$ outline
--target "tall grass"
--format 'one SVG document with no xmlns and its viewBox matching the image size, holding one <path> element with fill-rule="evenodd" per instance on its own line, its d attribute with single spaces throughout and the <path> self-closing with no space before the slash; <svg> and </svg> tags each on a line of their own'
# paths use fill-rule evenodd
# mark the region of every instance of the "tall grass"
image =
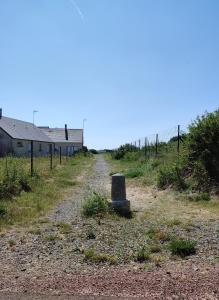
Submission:
<svg viewBox="0 0 219 300">
<path fill-rule="evenodd" d="M 25 223 L 30 221 L 39 216 L 45 215 L 48 210 L 54 206 L 56 202 L 61 200 L 63 196 L 63 192 L 68 188 L 76 184 L 76 178 L 82 171 L 85 166 L 89 166 L 92 161 L 90 157 L 86 157 L 82 155 L 78 155 L 72 158 L 68 158 L 62 165 L 58 165 L 52 170 L 49 169 L 48 158 L 37 158 L 35 161 L 41 168 L 39 173 L 35 173 L 35 176 L 31 177 L 29 169 L 29 160 L 24 158 L 14 158 L 0 159 L 1 172 L 0 173 L 0 227 L 17 223 Z"/>
</svg>

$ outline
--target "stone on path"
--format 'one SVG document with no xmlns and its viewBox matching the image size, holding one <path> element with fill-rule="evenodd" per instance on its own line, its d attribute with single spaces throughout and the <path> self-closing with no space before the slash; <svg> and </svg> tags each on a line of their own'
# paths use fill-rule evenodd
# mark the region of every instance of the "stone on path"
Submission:
<svg viewBox="0 0 219 300">
<path fill-rule="evenodd" d="M 126 190 L 125 177 L 123 174 L 117 173 L 112 176 L 112 186 L 111 190 L 112 206 L 114 209 L 114 210 L 123 215 L 130 215 L 130 200 L 129 202 L 126 198 Z"/>
</svg>

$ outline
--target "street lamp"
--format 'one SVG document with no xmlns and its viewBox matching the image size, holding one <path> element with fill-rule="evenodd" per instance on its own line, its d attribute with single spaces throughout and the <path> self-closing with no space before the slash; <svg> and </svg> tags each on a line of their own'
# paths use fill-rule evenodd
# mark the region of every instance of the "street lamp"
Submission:
<svg viewBox="0 0 219 300">
<path fill-rule="evenodd" d="M 87 121 L 86 117 L 84 120 L 83 118 L 83 131 L 82 144 L 84 147 L 84 134 L 85 122 Z"/>
<path fill-rule="evenodd" d="M 35 113 L 39 112 L 37 110 L 33 110 L 33 124 L 35 124 Z"/>
</svg>

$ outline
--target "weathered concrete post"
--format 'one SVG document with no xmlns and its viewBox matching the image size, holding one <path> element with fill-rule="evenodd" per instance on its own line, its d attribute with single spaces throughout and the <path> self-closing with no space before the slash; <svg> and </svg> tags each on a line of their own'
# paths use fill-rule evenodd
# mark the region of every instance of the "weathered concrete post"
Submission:
<svg viewBox="0 0 219 300">
<path fill-rule="evenodd" d="M 114 174 L 112 177 L 112 186 L 111 190 L 112 206 L 114 210 L 123 215 L 127 215 L 127 217 L 130 213 L 130 200 L 129 202 L 126 198 L 126 192 L 125 177 L 123 174 L 117 173 L 119 174 Z"/>
</svg>

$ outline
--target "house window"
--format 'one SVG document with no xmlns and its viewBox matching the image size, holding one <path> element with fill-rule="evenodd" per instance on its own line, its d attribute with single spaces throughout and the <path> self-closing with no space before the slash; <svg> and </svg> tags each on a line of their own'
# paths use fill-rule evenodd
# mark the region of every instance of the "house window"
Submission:
<svg viewBox="0 0 219 300">
<path fill-rule="evenodd" d="M 42 152 L 42 144 L 39 144 L 39 152 Z"/>
<path fill-rule="evenodd" d="M 18 148 L 22 148 L 23 146 L 23 142 L 19 141 L 18 143 L 17 141 L 17 146 Z"/>
</svg>

